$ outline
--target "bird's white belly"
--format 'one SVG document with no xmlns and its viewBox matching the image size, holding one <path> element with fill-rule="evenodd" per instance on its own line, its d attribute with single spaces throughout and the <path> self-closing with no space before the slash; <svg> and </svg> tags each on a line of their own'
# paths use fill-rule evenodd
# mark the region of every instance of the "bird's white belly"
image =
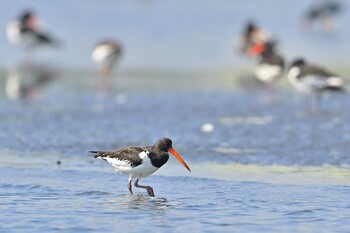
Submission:
<svg viewBox="0 0 350 233">
<path fill-rule="evenodd" d="M 270 82 L 272 81 L 280 75 L 281 75 L 282 71 L 281 67 L 280 67 L 276 65 L 261 64 L 256 67 L 254 71 L 255 74 L 258 79 L 264 82 Z"/>
<path fill-rule="evenodd" d="M 306 77 L 305 76 L 303 83 L 305 87 L 309 90 L 309 92 L 317 91 L 321 89 L 327 85 L 326 80 L 323 78 L 316 75 L 310 75 Z"/>
<path fill-rule="evenodd" d="M 303 81 L 297 78 L 300 73 L 300 69 L 297 67 L 293 67 L 288 73 L 288 79 L 292 85 L 293 85 L 296 90 L 302 92 L 307 93 L 311 92 L 311 89 L 309 85 L 306 85 L 305 80 Z"/>
<path fill-rule="evenodd" d="M 92 58 L 95 63 L 102 65 L 110 65 L 115 62 L 116 58 L 116 56 L 113 56 L 114 49 L 109 45 L 99 45 L 93 50 L 92 54 Z"/>
<path fill-rule="evenodd" d="M 114 167 L 115 167 L 115 170 L 120 172 L 124 174 L 127 174 L 133 178 L 139 178 L 146 177 L 152 174 L 158 170 L 158 168 L 153 166 L 150 160 L 147 155 L 148 155 L 148 152 L 141 152 L 139 155 L 142 160 L 142 164 L 139 165 L 134 167 L 129 164 L 131 163 L 126 160 L 121 160 L 114 158 L 107 157 L 106 160 L 109 163 Z"/>
<path fill-rule="evenodd" d="M 15 44 L 19 44 L 20 42 L 20 32 L 19 23 L 17 22 L 11 22 L 7 27 L 7 36 L 10 42 Z"/>
<path fill-rule="evenodd" d="M 127 174 L 131 175 L 132 178 L 139 178 L 146 177 L 152 174 L 158 170 L 158 168 L 153 166 L 152 164 L 146 164 L 144 163 L 136 167 L 132 168 L 132 169 L 129 174 L 128 172 Z"/>
<path fill-rule="evenodd" d="M 7 36 L 11 43 L 19 45 L 25 48 L 30 48 L 34 47 L 38 45 L 38 41 L 36 37 L 36 36 L 31 33 L 21 33 L 20 28 L 20 26 L 18 22 L 13 22 L 9 24 L 7 28 Z"/>
</svg>

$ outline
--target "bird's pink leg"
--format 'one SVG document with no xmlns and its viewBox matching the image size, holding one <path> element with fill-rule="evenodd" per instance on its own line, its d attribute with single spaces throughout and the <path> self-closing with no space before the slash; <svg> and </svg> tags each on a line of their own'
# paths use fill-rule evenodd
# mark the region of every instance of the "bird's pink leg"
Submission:
<svg viewBox="0 0 350 233">
<path fill-rule="evenodd" d="M 308 112 L 312 113 L 313 111 L 314 106 L 313 103 L 313 96 L 314 95 L 310 94 L 308 96 L 307 94 L 305 106 L 305 111 Z"/>
<path fill-rule="evenodd" d="M 315 98 L 315 111 L 317 114 L 320 110 L 321 104 L 321 93 L 319 92 L 317 92 Z"/>
<path fill-rule="evenodd" d="M 274 97 L 273 88 L 271 83 L 265 83 L 265 86 L 266 98 L 267 101 L 270 105 L 273 101 Z"/>
<path fill-rule="evenodd" d="M 127 186 L 131 195 L 133 195 L 132 188 L 132 183 L 131 185 L 132 180 L 133 179 L 129 178 Z"/>
<path fill-rule="evenodd" d="M 141 185 L 138 184 L 139 180 L 140 179 L 137 179 L 134 184 L 134 186 L 138 188 L 142 188 L 147 190 L 148 195 L 153 197 L 155 196 L 154 193 L 153 188 L 149 186 L 145 186 Z"/>
</svg>

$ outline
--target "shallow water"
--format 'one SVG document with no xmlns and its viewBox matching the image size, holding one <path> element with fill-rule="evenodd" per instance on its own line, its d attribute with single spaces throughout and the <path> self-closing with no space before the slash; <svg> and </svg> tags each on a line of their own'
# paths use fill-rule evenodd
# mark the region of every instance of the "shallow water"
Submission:
<svg viewBox="0 0 350 233">
<path fill-rule="evenodd" d="M 2 167 L 1 194 L 2 203 L 1 208 L 6 217 L 0 220 L 2 228 L 5 232 L 18 231 L 28 232 L 51 231 L 79 232 L 84 231 L 109 232 L 117 230 L 136 232 L 146 229 L 153 231 L 161 231 L 170 230 L 184 232 L 190 229 L 194 231 L 263 231 L 268 232 L 280 230 L 287 231 L 330 231 L 345 232 L 349 230 L 346 223 L 350 217 L 348 196 L 349 186 L 335 185 L 293 185 L 238 181 L 227 181 L 212 179 L 203 179 L 192 177 L 173 177 L 155 176 L 148 178 L 147 182 L 154 186 L 157 197 L 152 198 L 138 192 L 133 196 L 126 195 L 125 177 L 116 175 L 109 172 L 95 172 L 71 170 L 65 170 L 57 168 L 24 168 Z M 15 173 L 16 177 L 3 183 L 5 173 Z"/>
<path fill-rule="evenodd" d="M 62 46 L 54 50 L 41 51 L 35 54 L 35 67 L 28 67 L 18 62 L 25 59 L 23 52 L 9 44 L 4 33 L 0 37 L 1 50 L 0 67 L 8 69 L 8 73 L 0 73 L 0 221 L 0 232 L 138 232 L 142 231 L 159 232 L 349 232 L 350 204 L 350 156 L 349 95 L 325 95 L 320 113 L 305 112 L 304 98 L 286 85 L 286 80 L 279 82 L 271 100 L 255 81 L 241 76 L 248 76 L 253 62 L 242 59 L 235 51 L 234 43 L 244 24 L 248 19 L 256 20 L 278 43 L 279 48 L 288 63 L 297 56 L 304 56 L 309 60 L 335 70 L 345 77 L 350 76 L 347 67 L 350 34 L 346 26 L 350 16 L 346 8 L 339 18 L 335 33 L 323 33 L 316 30 L 305 33 L 298 28 L 298 19 L 312 1 L 287 1 L 282 4 L 276 0 L 254 2 L 222 1 L 218 4 L 210 1 L 158 1 L 154 0 L 89 2 L 60 0 L 55 2 L 11 0 L 2 2 L 3 10 L 0 25 L 2 29 L 25 8 L 30 7 L 37 11 L 45 29 L 62 41 Z M 135 195 L 130 197 L 126 185 L 128 177 L 114 172 L 112 167 L 103 161 L 94 159 L 88 154 L 88 150 L 111 150 L 130 145 L 152 145 L 159 137 L 171 137 L 175 148 L 191 167 L 191 174 L 173 158 L 157 172 L 139 183 L 153 186 L 156 197 L 148 197 L 144 190 L 134 189 Z M 105 36 L 114 37 L 122 42 L 124 52 L 113 91 L 95 90 L 96 79 L 91 74 L 95 67 L 90 59 L 91 47 Z M 89 70 L 83 73 L 62 71 L 58 69 Z"/>
<path fill-rule="evenodd" d="M 323 102 L 322 111 L 316 114 L 304 111 L 303 98 L 287 87 L 276 90 L 273 102 L 269 101 L 259 88 L 245 90 L 231 85 L 225 88 L 221 86 L 225 79 L 217 79 L 216 85 L 211 84 L 212 76 L 204 76 L 200 79 L 183 76 L 155 80 L 151 83 L 135 78 L 118 77 L 118 84 L 113 92 L 95 92 L 93 77 L 80 78 L 68 74 L 37 90 L 35 94 L 16 100 L 3 97 L 0 101 L 0 129 L 1 149 L 0 164 L 1 228 L 3 232 L 82 232 L 110 232 L 124 230 L 130 232 L 138 232 L 142 230 L 188 232 L 189 228 L 194 232 L 233 231 L 287 231 L 319 232 L 327 231 L 347 232 L 350 213 L 349 189 L 350 185 L 349 152 L 350 131 L 347 122 L 350 117 L 348 95 L 326 95 Z M 192 173 L 188 172 L 172 158 L 153 176 L 144 179 L 139 183 L 153 186 L 157 197 L 149 198 L 143 190 L 134 189 L 135 195 L 129 197 L 126 186 L 127 176 L 115 173 L 107 163 L 91 158 L 86 151 L 93 150 L 110 150 L 129 145 L 147 145 L 164 136 L 172 138 L 175 148 L 191 167 Z M 212 132 L 203 132 L 200 127 L 207 123 L 214 125 Z M 192 91 L 181 88 L 192 84 Z M 167 83 L 173 83 L 172 88 L 168 87 Z"/>
</svg>

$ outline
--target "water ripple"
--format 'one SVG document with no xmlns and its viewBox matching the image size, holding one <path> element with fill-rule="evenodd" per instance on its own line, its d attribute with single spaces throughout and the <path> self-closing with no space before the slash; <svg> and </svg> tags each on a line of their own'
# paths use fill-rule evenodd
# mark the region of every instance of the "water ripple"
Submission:
<svg viewBox="0 0 350 233">
<path fill-rule="evenodd" d="M 100 191 L 88 191 L 84 192 L 75 194 L 78 196 L 102 196 L 113 195 L 113 193 L 106 192 Z"/>
</svg>

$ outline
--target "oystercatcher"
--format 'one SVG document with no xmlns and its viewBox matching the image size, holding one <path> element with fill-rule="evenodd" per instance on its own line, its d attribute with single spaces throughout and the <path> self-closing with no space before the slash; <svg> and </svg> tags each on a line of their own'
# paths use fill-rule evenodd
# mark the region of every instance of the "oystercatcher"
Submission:
<svg viewBox="0 0 350 233">
<path fill-rule="evenodd" d="M 58 45 L 58 41 L 53 38 L 47 33 L 42 31 L 39 27 L 38 20 L 36 15 L 32 10 L 27 10 L 22 13 L 17 20 L 9 23 L 7 27 L 7 35 L 10 42 L 16 45 L 21 45 L 26 49 L 31 50 L 40 46 L 47 45 Z"/>
<path fill-rule="evenodd" d="M 117 41 L 113 40 L 104 40 L 95 45 L 94 49 L 93 47 L 92 56 L 93 61 L 99 65 L 99 72 L 101 76 L 106 76 L 110 75 L 113 68 L 120 57 L 122 53 L 122 48 L 121 44 Z"/>
<path fill-rule="evenodd" d="M 303 58 L 299 58 L 292 63 L 288 72 L 288 78 L 291 84 L 299 91 L 310 95 L 310 100 L 311 102 L 314 95 L 315 108 L 318 110 L 320 102 L 321 93 L 325 91 L 344 91 L 343 87 L 344 83 L 342 79 L 337 75 L 319 66 L 308 64 L 306 62 Z"/>
<path fill-rule="evenodd" d="M 127 186 L 129 190 L 130 194 L 133 194 L 132 187 L 132 179 L 136 178 L 134 185 L 135 187 L 140 188 L 146 189 L 149 196 L 154 196 L 154 192 L 152 187 L 148 186 L 143 186 L 138 183 L 141 178 L 149 176 L 155 172 L 168 161 L 169 157 L 168 151 L 178 159 L 178 160 L 187 170 L 191 171 L 187 164 L 185 162 L 172 147 L 172 141 L 168 138 L 162 138 L 157 141 L 153 146 L 139 147 L 134 146 L 125 148 L 115 151 L 90 151 L 90 153 L 95 153 L 94 157 L 102 159 L 106 161 L 112 165 L 118 171 L 124 174 L 130 175 Z"/>
<path fill-rule="evenodd" d="M 275 50 L 275 42 L 270 41 L 263 44 L 257 44 L 253 46 L 248 50 L 248 54 L 253 55 L 253 56 L 260 55 L 260 59 L 254 71 L 255 74 L 257 78 L 261 81 L 265 83 L 270 83 L 283 74 L 284 66 L 284 60 Z"/>
<path fill-rule="evenodd" d="M 110 89 L 112 86 L 112 73 L 113 69 L 117 62 L 120 58 L 122 53 L 122 47 L 120 43 L 118 41 L 109 39 L 110 40 L 104 40 L 98 43 L 94 48 L 92 52 L 92 59 L 98 66 L 98 74 L 102 79 L 101 83 L 99 80 L 98 84 L 99 84 L 101 89 L 103 90 Z"/>
<path fill-rule="evenodd" d="M 247 53 L 252 56 L 259 56 L 259 60 L 258 63 L 254 69 L 254 73 L 257 79 L 263 82 L 267 93 L 268 99 L 270 102 L 272 99 L 272 84 L 278 77 L 282 76 L 284 69 L 285 64 L 283 58 L 276 52 L 275 47 L 276 42 L 272 41 L 268 41 L 263 44 L 256 44 L 250 47 Z"/>
<path fill-rule="evenodd" d="M 313 23 L 314 24 L 319 23 L 321 29 L 326 32 L 330 32 L 333 31 L 334 27 L 334 16 L 341 12 L 342 6 L 340 2 L 331 0 L 333 1 L 322 1 L 312 5 L 304 14 L 302 17 L 302 25 L 304 29 L 310 29 Z"/>
</svg>

